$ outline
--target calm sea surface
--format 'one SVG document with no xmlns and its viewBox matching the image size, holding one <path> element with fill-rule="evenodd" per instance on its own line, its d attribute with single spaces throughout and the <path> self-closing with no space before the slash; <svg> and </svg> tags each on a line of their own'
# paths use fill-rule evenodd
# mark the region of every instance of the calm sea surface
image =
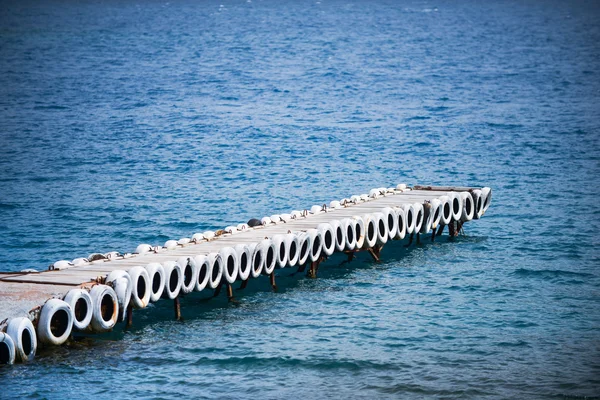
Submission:
<svg viewBox="0 0 600 400">
<path fill-rule="evenodd" d="M 466 236 L 404 249 L 400 243 L 387 245 L 380 265 L 363 256 L 347 265 L 334 258 L 321 268 L 319 280 L 280 277 L 280 292 L 272 293 L 265 282 L 237 295 L 239 304 L 190 298 L 183 302 L 184 322 L 173 322 L 171 304 L 164 302 L 134 315 L 134 329 L 41 352 L 33 363 L 0 369 L 0 398 L 336 398 L 579 398 L 600 394 L 600 5 L 595 1 L 510 1 L 493 3 L 470 1 L 117 1 L 87 2 L 49 1 L 0 1 L 0 272 L 46 267 L 54 261 L 110 251 L 133 251 L 138 243 L 157 243 L 279 212 L 285 212 L 399 183 L 482 185 L 494 188 L 493 204 L 483 219 L 466 226 Z"/>
</svg>

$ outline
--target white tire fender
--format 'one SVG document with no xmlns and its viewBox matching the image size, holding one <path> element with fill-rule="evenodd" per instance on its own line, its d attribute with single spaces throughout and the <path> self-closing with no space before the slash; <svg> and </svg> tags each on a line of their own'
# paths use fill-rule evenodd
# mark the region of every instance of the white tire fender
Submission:
<svg viewBox="0 0 600 400">
<path fill-rule="evenodd" d="M 441 214 L 440 224 L 445 226 L 449 224 L 452 219 L 452 204 L 451 200 L 449 196 L 445 195 L 446 196 L 440 196 L 439 199 L 441 203 L 440 208 L 440 216 Z"/>
<path fill-rule="evenodd" d="M 273 242 L 269 239 L 265 239 L 260 242 L 259 246 L 260 246 L 263 252 L 264 265 L 263 272 L 264 275 L 270 275 L 274 271 L 277 261 L 277 250 Z"/>
<path fill-rule="evenodd" d="M 238 270 L 237 280 L 245 281 L 249 278 L 251 271 L 251 254 L 247 245 L 239 244 L 234 247 L 235 252 L 237 256 Z"/>
<path fill-rule="evenodd" d="M 377 241 L 377 219 L 373 214 L 368 214 L 363 217 L 364 221 L 365 229 L 365 239 L 362 248 L 370 248 L 374 247 Z"/>
<path fill-rule="evenodd" d="M 264 267 L 264 260 L 263 253 L 259 244 L 253 243 L 248 247 L 252 255 L 251 260 L 251 272 L 250 274 L 252 278 L 256 278 L 261 275 Z"/>
<path fill-rule="evenodd" d="M 460 196 L 462 204 L 462 212 L 460 220 L 461 222 L 465 222 L 469 221 L 473 219 L 475 210 L 473 198 L 469 192 L 460 192 Z"/>
<path fill-rule="evenodd" d="M 135 266 L 128 271 L 132 281 L 132 288 L 131 301 L 134 308 L 141 309 L 145 308 L 150 303 L 151 289 L 150 278 L 146 269 L 141 266 Z"/>
<path fill-rule="evenodd" d="M 205 255 L 198 255 L 194 257 L 194 261 L 196 265 L 197 269 L 196 280 L 194 290 L 199 292 L 205 289 L 208 283 L 209 279 L 209 274 L 211 266 L 208 257 Z"/>
<path fill-rule="evenodd" d="M 304 265 L 309 260 L 312 246 L 312 240 L 310 236 L 306 232 L 298 233 L 299 247 L 299 254 L 298 265 Z"/>
<path fill-rule="evenodd" d="M 151 287 L 150 301 L 155 302 L 159 300 L 163 294 L 166 280 L 165 272 L 163 266 L 159 263 L 148 263 L 145 268 L 148 273 L 150 284 L 151 282 L 150 289 Z"/>
<path fill-rule="evenodd" d="M 411 206 L 413 206 L 414 212 L 414 217 L 415 221 L 413 233 L 419 233 L 424 223 L 424 209 L 422 204 L 420 203 L 415 203 Z"/>
<path fill-rule="evenodd" d="M 71 333 L 73 325 L 73 314 L 70 305 L 64 301 L 59 299 L 54 298 L 47 301 L 43 306 L 41 310 L 37 326 L 37 335 L 40 342 L 46 345 L 61 345 L 68 339 Z"/>
<path fill-rule="evenodd" d="M 332 225 L 329 223 L 322 223 L 317 226 L 317 229 L 320 233 L 322 237 L 322 250 L 325 255 L 329 256 L 333 254 L 336 248 L 335 232 Z"/>
<path fill-rule="evenodd" d="M 415 226 L 416 222 L 416 215 L 415 211 L 414 206 L 413 204 L 406 204 L 402 205 L 402 207 L 405 213 L 406 233 L 407 234 L 412 234 L 414 231 Z"/>
<path fill-rule="evenodd" d="M 353 251 L 356 247 L 356 225 L 357 223 L 355 219 L 350 218 L 346 218 L 340 221 L 344 231 L 345 239 L 345 246 L 344 250 Z"/>
<path fill-rule="evenodd" d="M 288 263 L 288 249 L 285 242 L 285 235 L 274 235 L 271 239 L 273 243 L 276 250 L 276 268 L 285 268 Z"/>
<path fill-rule="evenodd" d="M 91 323 L 93 311 L 93 303 L 90 295 L 88 291 L 84 289 L 71 289 L 65 296 L 63 300 L 70 305 L 72 314 L 73 326 L 77 330 L 85 330 Z"/>
<path fill-rule="evenodd" d="M 320 232 L 316 229 L 308 229 L 306 233 L 310 237 L 311 241 L 311 249 L 309 259 L 312 263 L 318 260 L 321 254 L 322 249 L 323 245 L 323 238 Z"/>
<path fill-rule="evenodd" d="M 113 328 L 117 322 L 119 305 L 117 296 L 114 290 L 110 286 L 104 285 L 94 285 L 90 291 L 90 295 L 93 303 L 93 309 L 91 325 L 92 329 L 97 332 L 106 332 Z"/>
<path fill-rule="evenodd" d="M 165 284 L 163 293 L 161 297 L 168 299 L 175 299 L 180 293 L 183 282 L 183 276 L 181 266 L 177 263 L 173 261 L 167 261 L 162 263 L 163 268 L 165 273 Z"/>
<path fill-rule="evenodd" d="M 332 227 L 334 233 L 335 251 L 340 252 L 344 251 L 346 245 L 346 241 L 345 230 L 343 225 L 341 221 L 337 220 L 333 220 L 329 223 Z"/>
<path fill-rule="evenodd" d="M 26 362 L 34 359 L 37 348 L 37 339 L 34 327 L 31 321 L 25 317 L 19 317 L 9 320 L 6 329 L 6 333 L 10 336 L 14 343 L 15 349 L 15 358 L 17 362 Z"/>
<path fill-rule="evenodd" d="M 381 210 L 387 222 L 388 232 L 388 240 L 392 240 L 396 237 L 397 233 L 398 225 L 398 220 L 397 211 L 392 208 L 386 207 Z"/>
<path fill-rule="evenodd" d="M 383 244 L 387 243 L 389 235 L 389 228 L 387 219 L 385 214 L 381 212 L 377 212 L 373 214 L 375 219 L 377 230 L 377 244 Z"/>
<path fill-rule="evenodd" d="M 122 270 L 113 270 L 108 275 L 106 279 L 106 283 L 113 288 L 117 295 L 119 306 L 119 314 L 118 321 L 124 321 L 126 315 L 126 311 L 131 298 L 132 288 L 132 282 L 131 278 L 127 272 Z"/>
<path fill-rule="evenodd" d="M 405 238 L 406 232 L 406 225 L 407 227 L 406 220 L 405 211 L 403 207 L 399 207 L 394 210 L 396 215 L 396 231 L 395 236 L 392 238 L 396 240 L 401 240 Z"/>
<path fill-rule="evenodd" d="M 0 364 L 6 364 L 10 365 L 14 364 L 16 355 L 16 351 L 14 342 L 12 338 L 7 334 L 3 332 L 0 332 Z"/>
<path fill-rule="evenodd" d="M 212 252 L 214 253 L 209 253 L 207 257 L 210 263 L 208 286 L 211 289 L 216 289 L 221 283 L 221 279 L 223 275 L 223 261 L 219 253 Z"/>
<path fill-rule="evenodd" d="M 483 200 L 483 207 L 482 216 L 487 210 L 491 202 L 492 196 L 492 189 L 488 187 L 485 187 L 481 189 Z"/>
<path fill-rule="evenodd" d="M 223 275 L 226 282 L 230 284 L 234 283 L 236 281 L 239 269 L 238 259 L 238 255 L 232 247 L 223 247 L 219 252 L 220 257 L 223 262 Z"/>
<path fill-rule="evenodd" d="M 361 249 L 365 245 L 366 231 L 366 226 L 365 221 L 362 217 L 358 216 L 354 216 L 353 219 L 354 219 L 355 237 L 355 249 Z"/>
<path fill-rule="evenodd" d="M 181 293 L 186 294 L 193 292 L 196 285 L 198 273 L 198 269 L 193 257 L 179 257 L 176 262 L 181 267 L 182 275 L 182 282 Z"/>
</svg>

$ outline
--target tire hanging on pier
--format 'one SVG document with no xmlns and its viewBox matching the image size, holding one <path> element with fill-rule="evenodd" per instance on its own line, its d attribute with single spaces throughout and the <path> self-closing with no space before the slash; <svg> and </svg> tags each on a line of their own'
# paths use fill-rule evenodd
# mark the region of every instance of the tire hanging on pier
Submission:
<svg viewBox="0 0 600 400">
<path fill-rule="evenodd" d="M 475 207 L 474 205 L 474 212 L 473 219 L 479 219 L 483 214 L 483 204 L 482 191 L 478 189 L 476 189 L 471 191 L 471 193 Z"/>
<path fill-rule="evenodd" d="M 298 265 L 304 265 L 310 259 L 310 255 L 312 246 L 312 240 L 310 236 L 306 232 L 298 233 L 299 245 L 299 254 Z"/>
<path fill-rule="evenodd" d="M 72 314 L 73 324 L 73 328 L 81 331 L 87 329 L 91 322 L 93 311 L 93 303 L 90 295 L 88 291 L 84 289 L 71 289 L 65 296 L 63 300 L 70 305 Z"/>
<path fill-rule="evenodd" d="M 71 333 L 73 325 L 73 314 L 70 306 L 66 301 L 54 298 L 47 301 L 43 306 L 41 310 L 37 326 L 37 335 L 40 342 L 46 345 L 61 345 L 68 339 Z"/>
<path fill-rule="evenodd" d="M 377 242 L 377 217 L 371 214 L 368 214 L 363 217 L 366 230 L 364 243 L 362 248 L 373 248 Z"/>
<path fill-rule="evenodd" d="M 162 296 L 165 287 L 166 277 L 165 272 L 163 266 L 159 263 L 148 263 L 145 268 L 148 273 L 149 279 L 151 283 L 150 288 L 150 301 L 155 302 L 159 300 Z"/>
<path fill-rule="evenodd" d="M 492 196 L 492 189 L 488 187 L 485 187 L 481 189 L 482 196 L 484 200 L 483 201 L 483 207 L 482 216 L 486 212 L 491 202 Z"/>
<path fill-rule="evenodd" d="M 270 275 L 274 271 L 277 261 L 276 256 L 277 258 L 277 250 L 273 242 L 269 239 L 264 239 L 259 243 L 259 247 L 260 247 L 263 254 L 264 265 L 262 273 L 265 275 Z"/>
<path fill-rule="evenodd" d="M 440 216 L 441 214 L 440 223 L 438 224 L 445 226 L 449 224 L 451 222 L 453 214 L 452 215 L 451 201 L 449 196 L 440 196 L 439 199 L 441 203 L 440 207 L 441 211 Z"/>
<path fill-rule="evenodd" d="M 288 263 L 288 249 L 286 246 L 285 239 L 284 235 L 274 235 L 271 239 L 276 250 L 276 268 L 285 268 Z"/>
<path fill-rule="evenodd" d="M 334 233 L 334 245 L 335 243 L 334 251 L 339 252 L 345 251 L 346 243 L 345 230 L 341 221 L 336 220 L 332 220 L 329 224 L 331 225 Z"/>
<path fill-rule="evenodd" d="M 311 248 L 309 257 L 309 261 L 314 262 L 318 260 L 321 254 L 322 249 L 323 245 L 323 238 L 320 231 L 316 229 L 308 229 L 306 233 L 311 239 Z"/>
<path fill-rule="evenodd" d="M 358 250 L 362 249 L 365 244 L 366 230 L 366 226 L 365 221 L 363 217 L 357 216 L 353 216 L 355 231 L 355 249 Z"/>
<path fill-rule="evenodd" d="M 165 275 L 165 284 L 163 293 L 161 297 L 168 299 L 175 299 L 180 293 L 183 282 L 183 276 L 181 266 L 177 263 L 173 261 L 168 261 L 161 263 L 164 269 Z"/>
<path fill-rule="evenodd" d="M 237 257 L 238 269 L 237 280 L 245 281 L 249 278 L 251 271 L 251 254 L 247 245 L 241 244 L 237 244 L 234 248 Z"/>
<path fill-rule="evenodd" d="M 132 288 L 132 282 L 131 278 L 127 272 L 122 270 L 114 270 L 109 273 L 106 279 L 106 284 L 112 287 L 117 295 L 119 308 L 118 321 L 124 321 L 126 315 L 126 311 L 131 298 Z"/>
<path fill-rule="evenodd" d="M 37 339 L 35 330 L 33 324 L 28 318 L 22 317 L 10 319 L 6 328 L 6 333 L 10 336 L 14 343 L 15 349 L 15 360 L 19 362 L 25 362 L 33 360 L 35 356 L 37 348 Z"/>
<path fill-rule="evenodd" d="M 349 251 L 353 251 L 356 247 L 356 225 L 357 223 L 355 219 L 347 218 L 342 219 L 340 223 L 344 231 L 345 237 L 345 250 Z"/>
<path fill-rule="evenodd" d="M 198 255 L 194 257 L 194 260 L 197 270 L 195 287 L 194 288 L 195 291 L 199 292 L 205 289 L 208 284 L 210 268 L 211 268 L 209 258 L 205 255 Z"/>
<path fill-rule="evenodd" d="M 111 287 L 106 285 L 94 285 L 90 291 L 90 296 L 92 300 L 93 308 L 91 324 L 92 329 L 96 332 L 105 332 L 111 330 L 117 322 L 119 305 L 117 295 Z"/>
<path fill-rule="evenodd" d="M 4 332 L 0 332 L 0 364 L 6 364 L 10 365 L 14 364 L 16 355 L 16 351 L 14 342 L 10 336 Z"/>
<path fill-rule="evenodd" d="M 398 218 L 397 213 L 395 209 L 388 207 L 384 207 L 381 211 L 387 223 L 388 233 L 387 240 L 392 240 L 396 238 L 398 225 Z"/>
<path fill-rule="evenodd" d="M 223 263 L 223 274 L 224 278 L 227 283 L 231 284 L 235 282 L 237 278 L 239 266 L 238 263 L 238 257 L 235 251 L 232 247 L 224 247 L 219 251 L 219 255 Z"/>
<path fill-rule="evenodd" d="M 291 267 L 295 266 L 298 262 L 299 257 L 300 253 L 300 246 L 298 236 L 291 233 L 286 234 L 284 239 L 286 246 L 288 250 L 288 266 Z"/>
<path fill-rule="evenodd" d="M 139 309 L 145 308 L 149 303 L 151 294 L 149 274 L 145 268 L 140 266 L 135 266 L 128 271 L 132 282 L 132 288 L 131 301 L 134 308 Z"/>
<path fill-rule="evenodd" d="M 377 212 L 373 214 L 375 219 L 377 230 L 377 237 L 376 244 L 381 245 L 386 244 L 388 239 L 389 233 L 389 228 L 386 215 L 381 212 Z"/>
<path fill-rule="evenodd" d="M 182 280 L 181 293 L 186 294 L 190 293 L 195 290 L 196 285 L 198 272 L 196 264 L 192 257 L 179 257 L 176 262 L 180 266 L 182 273 Z"/>
<path fill-rule="evenodd" d="M 415 221 L 413 233 L 419 233 L 421 230 L 422 226 L 424 222 L 424 209 L 422 204 L 420 203 L 414 203 L 412 206 L 414 211 L 414 215 Z"/>
<path fill-rule="evenodd" d="M 394 210 L 396 217 L 396 231 L 395 236 L 392 238 L 396 240 L 403 240 L 406 234 L 406 219 L 405 212 L 404 208 L 400 207 L 399 207 L 394 209 Z"/>
<path fill-rule="evenodd" d="M 254 243 L 248 246 L 252 254 L 251 263 L 251 278 L 255 278 L 259 277 L 262 273 L 264 267 L 264 263 L 263 252 L 262 253 L 261 248 L 258 243 Z"/>
<path fill-rule="evenodd" d="M 322 223 L 317 226 L 317 229 L 321 235 L 322 239 L 322 251 L 327 257 L 333 254 L 336 248 L 335 233 L 333 226 L 329 223 Z"/>
<path fill-rule="evenodd" d="M 413 204 L 405 204 L 401 206 L 404 211 L 405 215 L 406 230 L 406 234 L 412 234 L 415 230 L 416 218 L 416 214 L 415 209 Z"/>
<path fill-rule="evenodd" d="M 462 204 L 462 213 L 460 219 L 461 222 L 465 222 L 469 221 L 473 219 L 474 213 L 475 208 L 473 198 L 469 192 L 461 192 L 460 197 Z"/>
</svg>

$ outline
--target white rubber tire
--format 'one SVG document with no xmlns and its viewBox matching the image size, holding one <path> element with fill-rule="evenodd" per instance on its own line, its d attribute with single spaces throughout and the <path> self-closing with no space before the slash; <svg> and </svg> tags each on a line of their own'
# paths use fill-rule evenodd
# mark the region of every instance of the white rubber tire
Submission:
<svg viewBox="0 0 600 400">
<path fill-rule="evenodd" d="M 452 213 L 452 217 L 451 220 L 454 221 L 459 221 L 461 217 L 462 213 L 462 201 L 460 195 L 460 193 L 456 192 L 449 192 L 448 196 L 450 200 L 450 204 Z"/>
<path fill-rule="evenodd" d="M 234 249 L 231 247 L 223 247 L 219 252 L 220 257 L 223 262 L 223 276 L 226 282 L 230 284 L 234 283 L 237 279 L 238 271 L 239 271 L 238 256 Z"/>
<path fill-rule="evenodd" d="M 73 313 L 69 304 L 62 300 L 54 298 L 48 300 L 43 306 L 41 310 L 37 326 L 37 335 L 39 342 L 48 345 L 60 345 L 67 341 L 71 333 L 73 325 Z"/>
<path fill-rule="evenodd" d="M 299 254 L 298 265 L 304 265 L 309 260 L 312 246 L 312 240 L 310 236 L 305 232 L 298 234 L 299 246 Z"/>
<path fill-rule="evenodd" d="M 398 218 L 396 210 L 388 207 L 381 209 L 381 213 L 383 213 L 384 217 L 387 222 L 388 232 L 388 240 L 392 240 L 396 237 L 398 226 Z"/>
<path fill-rule="evenodd" d="M 452 210 L 450 197 L 446 195 L 439 197 L 440 205 L 440 220 L 439 225 L 443 225 L 445 226 L 449 224 L 452 219 Z"/>
<path fill-rule="evenodd" d="M 368 214 L 363 217 L 364 221 L 365 228 L 364 243 L 361 248 L 371 248 L 375 246 L 377 242 L 377 219 L 373 214 Z"/>
<path fill-rule="evenodd" d="M 483 209 L 482 214 L 483 216 L 491 204 L 492 194 L 492 189 L 488 187 L 485 187 L 481 189 L 483 199 Z"/>
<path fill-rule="evenodd" d="M 34 327 L 31 321 L 25 317 L 19 317 L 9 320 L 6 329 L 6 333 L 10 336 L 14 343 L 15 349 L 15 360 L 18 362 L 26 362 L 34 359 L 37 348 L 37 339 Z"/>
<path fill-rule="evenodd" d="M 221 284 L 221 280 L 223 275 L 223 261 L 219 254 L 220 253 L 212 252 L 207 255 L 207 258 L 210 264 L 209 275 L 207 286 L 207 288 L 211 289 L 215 289 Z"/>
<path fill-rule="evenodd" d="M 163 268 L 165 273 L 165 284 L 163 293 L 161 297 L 168 299 L 173 299 L 177 298 L 181 290 L 183 283 L 183 276 L 181 266 L 177 263 L 173 261 L 167 261 L 162 263 Z"/>
<path fill-rule="evenodd" d="M 197 272 L 196 276 L 196 280 L 194 290 L 199 292 L 205 289 L 208 284 L 209 279 L 210 265 L 210 261 L 206 255 L 198 255 L 194 257 L 194 261 L 196 265 Z"/>
<path fill-rule="evenodd" d="M 414 203 L 413 205 L 415 222 L 413 231 L 414 233 L 418 233 L 420 232 L 424 222 L 424 212 L 423 205 L 420 203 Z"/>
<path fill-rule="evenodd" d="M 317 226 L 317 230 L 320 231 L 322 238 L 322 251 L 327 257 L 333 254 L 336 248 L 336 244 L 335 233 L 333 226 L 329 223 L 322 223 Z"/>
<path fill-rule="evenodd" d="M 365 246 L 366 228 L 365 220 L 359 216 L 355 216 L 353 217 L 355 224 L 354 223 L 355 233 L 355 249 L 360 249 Z"/>
<path fill-rule="evenodd" d="M 387 243 L 389 235 L 389 228 L 387 218 L 385 214 L 381 212 L 377 212 L 372 214 L 375 219 L 377 231 L 377 238 L 376 242 L 380 245 Z"/>
<path fill-rule="evenodd" d="M 269 239 L 264 239 L 259 243 L 259 247 L 261 247 L 261 251 L 263 251 L 264 267 L 262 273 L 265 275 L 270 275 L 274 271 L 277 261 L 277 250 L 273 242 Z"/>
<path fill-rule="evenodd" d="M 320 231 L 316 229 L 308 229 L 306 233 L 311 239 L 311 249 L 309 257 L 309 261 L 314 262 L 318 260 L 321 255 L 323 244 L 323 238 Z"/>
<path fill-rule="evenodd" d="M 7 334 L 3 332 L 0 332 L 0 355 L 2 355 L 2 358 L 0 358 L 0 365 L 3 364 L 11 365 L 14 364 L 16 356 L 16 351 L 14 342 L 12 338 Z"/>
<path fill-rule="evenodd" d="M 274 235 L 271 239 L 273 243 L 276 250 L 276 268 L 285 268 L 288 263 L 288 249 L 285 242 L 285 235 Z"/>
<path fill-rule="evenodd" d="M 139 309 L 145 308 L 149 304 L 151 295 L 150 280 L 149 274 L 145 268 L 141 266 L 136 266 L 128 270 L 128 274 L 130 275 L 132 283 L 132 288 L 131 301 L 134 308 Z"/>
<path fill-rule="evenodd" d="M 145 268 L 148 273 L 150 284 L 150 301 L 155 302 L 159 300 L 163 294 L 166 280 L 165 272 L 163 266 L 159 263 L 148 263 Z"/>
<path fill-rule="evenodd" d="M 181 294 L 188 294 L 194 291 L 197 282 L 198 270 L 197 266 L 193 257 L 181 257 L 177 259 L 177 263 L 181 267 L 182 275 L 182 279 Z"/>
<path fill-rule="evenodd" d="M 395 236 L 392 238 L 396 240 L 401 240 L 405 238 L 406 232 L 406 225 L 407 227 L 406 220 L 405 211 L 403 207 L 399 207 L 394 210 L 395 211 L 396 219 L 396 231 Z"/>
<path fill-rule="evenodd" d="M 403 204 L 402 207 L 405 213 L 406 233 L 407 234 L 412 234 L 414 231 L 416 220 L 416 213 L 413 204 Z"/>
<path fill-rule="evenodd" d="M 473 219 L 479 219 L 483 214 L 483 204 L 482 191 L 478 189 L 476 189 L 471 192 L 472 196 L 475 207 L 475 209 Z"/>
<path fill-rule="evenodd" d="M 263 253 L 259 244 L 254 243 L 249 245 L 249 249 L 252 255 L 251 260 L 251 271 L 250 276 L 255 279 L 261 275 L 264 268 L 264 260 Z"/>
<path fill-rule="evenodd" d="M 119 306 L 119 314 L 118 321 L 124 321 L 126 315 L 126 311 L 130 301 L 132 290 L 132 282 L 131 278 L 127 272 L 122 270 L 114 270 L 109 273 L 106 279 L 106 283 L 112 287 L 117 295 Z"/>
<path fill-rule="evenodd" d="M 237 280 L 245 281 L 249 278 L 251 271 L 251 257 L 252 255 L 249 250 L 248 246 L 243 244 L 237 244 L 234 248 L 237 258 L 238 269 Z"/>
<path fill-rule="evenodd" d="M 473 198 L 469 192 L 460 192 L 460 196 L 462 204 L 462 212 L 460 220 L 461 222 L 465 222 L 469 221 L 473 219 L 475 209 L 474 204 Z"/>
<path fill-rule="evenodd" d="M 106 285 L 94 285 L 90 291 L 90 296 L 92 300 L 93 308 L 91 324 L 90 324 L 94 332 L 105 332 L 111 330 L 117 322 L 119 308 L 117 295 L 111 287 Z"/>
<path fill-rule="evenodd" d="M 343 224 L 337 220 L 333 220 L 329 223 L 332 227 L 334 234 L 334 238 L 335 246 L 334 251 L 341 252 L 345 250 L 346 244 L 345 230 Z"/>
<path fill-rule="evenodd" d="M 93 303 L 90 295 L 88 291 L 84 289 L 71 289 L 65 296 L 63 300 L 70 305 L 72 314 L 73 324 L 73 328 L 81 331 L 87 329 L 91 322 L 93 311 Z"/>
<path fill-rule="evenodd" d="M 357 223 L 355 219 L 346 218 L 341 221 L 345 236 L 345 246 L 344 250 L 353 251 L 356 247 L 356 225 Z"/>
<path fill-rule="evenodd" d="M 286 266 L 291 267 L 295 266 L 298 262 L 300 249 L 298 236 L 294 234 L 288 233 L 285 236 L 284 242 L 285 241 L 288 252 L 288 262 Z"/>
</svg>

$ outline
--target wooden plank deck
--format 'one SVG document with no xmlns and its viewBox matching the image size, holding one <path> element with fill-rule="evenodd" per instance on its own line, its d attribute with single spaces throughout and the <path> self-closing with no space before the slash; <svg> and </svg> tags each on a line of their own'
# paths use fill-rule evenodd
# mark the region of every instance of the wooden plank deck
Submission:
<svg viewBox="0 0 600 400">
<path fill-rule="evenodd" d="M 424 189 L 398 192 L 360 203 L 322 213 L 313 214 L 293 220 L 256 228 L 234 234 L 226 234 L 209 241 L 194 243 L 158 253 L 148 253 L 134 256 L 130 258 L 106 261 L 100 260 L 85 265 L 57 271 L 47 271 L 25 274 L 0 274 L 0 321 L 10 317 L 27 316 L 29 310 L 36 306 L 41 305 L 49 298 L 62 295 L 72 288 L 95 279 L 100 276 L 104 277 L 113 270 L 120 269 L 127 270 L 135 266 L 144 266 L 152 262 L 174 261 L 181 257 L 187 257 L 217 252 L 223 247 L 244 244 L 256 243 L 265 238 L 280 234 L 303 231 L 316 227 L 321 223 L 356 216 L 360 216 L 379 211 L 385 207 L 393 207 L 408 203 L 423 202 L 437 198 L 449 191 L 464 191 L 476 188 L 430 187 L 421 187 Z"/>
</svg>

